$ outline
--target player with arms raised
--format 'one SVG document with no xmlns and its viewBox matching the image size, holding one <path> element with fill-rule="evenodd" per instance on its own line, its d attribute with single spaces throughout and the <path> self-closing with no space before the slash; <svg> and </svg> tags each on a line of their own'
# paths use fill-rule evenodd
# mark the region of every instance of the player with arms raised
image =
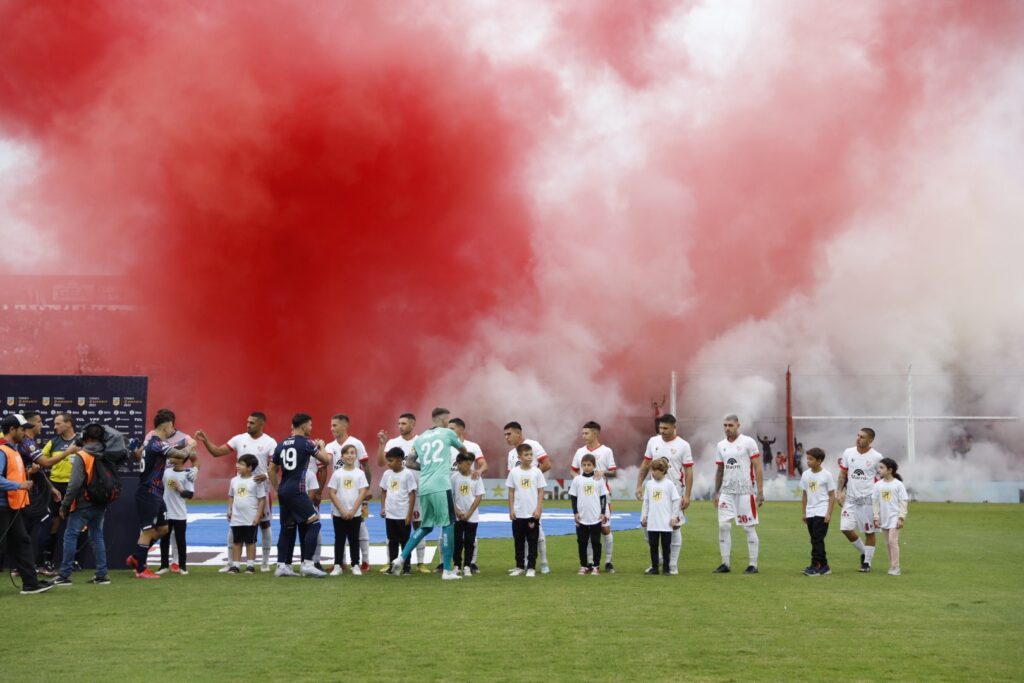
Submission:
<svg viewBox="0 0 1024 683">
<path fill-rule="evenodd" d="M 715 491 L 713 501 L 718 509 L 719 539 L 722 563 L 713 573 L 730 573 L 731 537 L 731 523 L 734 519 L 736 524 L 742 527 L 747 535 L 749 562 L 744 574 L 758 574 L 759 539 L 756 530 L 758 522 L 757 509 L 764 503 L 763 488 L 763 472 L 759 446 L 753 438 L 740 433 L 740 419 L 733 413 L 724 418 L 724 430 L 726 438 L 719 442 L 717 447 Z"/>
<path fill-rule="evenodd" d="M 432 412 L 433 427 L 417 437 L 408 464 L 410 468 L 420 471 L 417 497 L 421 502 L 421 525 L 410 538 L 402 552 L 392 563 L 392 575 L 399 575 L 414 549 L 437 526 L 442 527 L 441 544 L 443 563 L 442 580 L 455 580 L 463 578 L 453 568 L 454 534 L 455 513 L 450 478 L 450 449 L 455 448 L 461 453 L 467 453 L 465 446 L 448 426 L 450 411 L 444 408 L 435 408 Z"/>
<path fill-rule="evenodd" d="M 873 429 L 864 427 L 858 431 L 855 446 L 845 450 L 839 461 L 840 470 L 837 485 L 837 500 L 842 509 L 839 529 L 861 554 L 859 571 L 865 572 L 871 571 L 876 541 L 876 528 L 873 522 L 872 497 L 878 464 L 884 456 L 871 447 L 876 434 Z M 865 534 L 862 542 L 858 536 L 858 530 Z"/>
<path fill-rule="evenodd" d="M 296 525 L 300 535 L 301 575 L 320 578 L 328 575 L 314 566 L 313 558 L 321 528 L 319 512 L 309 498 L 306 488 L 306 475 L 310 458 L 315 458 L 325 464 L 331 462 L 322 440 L 313 441 L 308 438 L 312 431 L 312 418 L 308 414 L 298 413 L 292 419 L 292 435 L 281 442 L 273 453 L 269 476 L 272 487 L 278 491 L 280 524 L 278 547 L 278 565 L 274 576 L 296 576 L 291 566 L 294 552 Z"/>
<path fill-rule="evenodd" d="M 268 462 L 277 445 L 277 441 L 263 432 L 267 416 L 261 411 L 253 411 L 248 417 L 246 423 L 246 431 L 233 437 L 225 444 L 217 445 L 212 442 L 203 430 L 196 430 L 195 439 L 202 444 L 213 457 L 221 457 L 234 453 L 239 460 L 246 453 L 256 456 L 258 464 L 253 477 L 253 482 L 257 484 L 268 481 Z M 272 545 L 271 530 L 272 510 L 269 492 L 263 514 L 259 522 L 262 545 L 261 570 L 266 572 L 269 568 L 270 549 Z M 234 547 L 231 527 L 229 526 L 227 539 L 228 563 L 219 571 L 223 573 L 230 570 Z"/>
</svg>

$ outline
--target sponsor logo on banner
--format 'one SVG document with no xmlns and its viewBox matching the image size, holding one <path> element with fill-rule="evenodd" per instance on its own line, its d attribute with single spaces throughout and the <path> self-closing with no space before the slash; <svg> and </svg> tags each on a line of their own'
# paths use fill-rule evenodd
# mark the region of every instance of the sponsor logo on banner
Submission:
<svg viewBox="0 0 1024 683">
<path fill-rule="evenodd" d="M 7 406 L 12 407 L 15 405 L 15 398 L 13 397 L 7 397 L 6 404 L 7 402 Z"/>
<path fill-rule="evenodd" d="M 86 399 L 83 397 L 78 397 L 77 400 L 77 405 L 80 407 L 84 407 L 86 404 Z"/>
<path fill-rule="evenodd" d="M 116 407 L 120 405 L 121 400 L 120 397 L 113 397 L 112 400 L 112 405 Z"/>
<path fill-rule="evenodd" d="M 42 400 L 42 405 L 47 407 L 50 405 L 51 401 L 50 397 L 43 397 Z"/>
</svg>

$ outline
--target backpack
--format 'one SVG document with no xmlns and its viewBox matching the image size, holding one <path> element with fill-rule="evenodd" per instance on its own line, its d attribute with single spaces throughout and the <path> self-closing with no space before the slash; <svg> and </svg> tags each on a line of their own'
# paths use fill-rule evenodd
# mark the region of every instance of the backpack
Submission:
<svg viewBox="0 0 1024 683">
<path fill-rule="evenodd" d="M 122 486 L 117 470 L 116 464 L 103 455 L 93 457 L 92 477 L 87 480 L 85 488 L 85 498 L 94 505 L 104 505 L 114 502 L 119 497 Z"/>
</svg>

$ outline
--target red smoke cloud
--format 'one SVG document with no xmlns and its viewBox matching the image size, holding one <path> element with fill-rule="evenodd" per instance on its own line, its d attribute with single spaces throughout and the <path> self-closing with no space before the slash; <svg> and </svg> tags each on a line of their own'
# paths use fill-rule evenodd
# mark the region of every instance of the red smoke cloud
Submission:
<svg viewBox="0 0 1024 683">
<path fill-rule="evenodd" d="M 929 2 L 838 6 L 754 3 L 747 32 L 701 35 L 700 22 L 718 5 L 602 2 L 532 7 L 551 19 L 534 53 L 489 61 L 502 45 L 473 43 L 470 12 L 452 4 L 440 19 L 406 2 L 196 4 L 11 2 L 0 13 L 0 134 L 30 141 L 39 154 L 38 175 L 18 208 L 74 255 L 73 269 L 123 271 L 147 310 L 120 329 L 81 332 L 117 352 L 108 362 L 114 372 L 142 369 L 151 376 L 151 404 L 176 407 L 186 428 L 202 426 L 220 441 L 239 429 L 248 409 L 265 409 L 278 436 L 292 411 L 311 410 L 324 437 L 327 416 L 340 409 L 352 414 L 355 434 L 368 442 L 402 410 L 448 404 L 481 427 L 473 437 L 489 443 L 483 426 L 517 417 L 563 439 L 583 415 L 608 422 L 661 393 L 668 368 L 680 368 L 707 342 L 746 319 L 762 317 L 811 283 L 821 245 L 872 206 L 916 145 L 927 144 L 929 131 L 914 129 L 917 112 L 944 104 L 1022 33 L 1017 3 Z M 61 371 L 77 340 L 53 339 L 46 371 Z M 618 105 L 594 112 L 581 105 L 604 87 Z M 566 182 L 563 195 L 541 203 L 536 187 Z M 634 112 L 618 128 L 604 129 L 602 115 Z M 628 164 L 613 153 L 624 139 L 638 151 Z M 500 24 L 495 42 L 515 38 L 514 29 Z M 558 455 L 564 443 L 544 441 Z"/>
<path fill-rule="evenodd" d="M 124 329 L 102 331 L 114 337 L 113 371 L 141 367 L 151 375 L 151 405 L 175 406 L 186 429 L 202 425 L 220 440 L 239 430 L 249 409 L 271 413 L 270 432 L 280 436 L 293 411 L 312 411 L 324 437 L 328 415 L 344 409 L 367 442 L 380 427 L 391 427 L 398 409 L 415 409 L 432 376 L 455 361 L 450 351 L 471 334 L 473 320 L 529 298 L 528 215 L 517 176 L 532 139 L 522 120 L 499 110 L 500 89 L 518 76 L 501 79 L 484 60 L 460 53 L 448 35 L 389 19 L 385 4 L 356 2 L 312 11 L 271 3 L 219 6 L 104 4 L 86 9 L 68 9 L 65 3 L 25 2 L 6 6 L 1 72 L 16 76 L 3 82 L 0 110 L 7 132 L 30 134 L 42 151 L 44 174 L 33 188 L 54 233 L 79 257 L 123 267 L 147 312 Z M 74 353 L 75 340 L 53 340 L 52 357 Z"/>
</svg>

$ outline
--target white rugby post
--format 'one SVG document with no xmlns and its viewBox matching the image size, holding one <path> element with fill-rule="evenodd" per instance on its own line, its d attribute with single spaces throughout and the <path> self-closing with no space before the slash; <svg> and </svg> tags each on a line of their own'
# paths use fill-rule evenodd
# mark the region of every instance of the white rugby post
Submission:
<svg viewBox="0 0 1024 683">
<path fill-rule="evenodd" d="M 912 366 L 908 366 L 906 380 L 907 402 L 906 415 L 837 415 L 833 416 L 819 415 L 787 415 L 787 419 L 809 421 L 831 421 L 864 422 L 902 421 L 906 423 L 907 431 L 907 458 L 909 463 L 913 463 L 916 458 L 915 425 L 919 421 L 940 422 L 1010 422 L 1019 420 L 1019 416 L 989 416 L 941 415 L 915 415 L 913 409 L 913 389 Z M 787 405 L 787 412 L 791 414 L 791 406 Z"/>
<path fill-rule="evenodd" d="M 677 371 L 671 371 L 670 386 L 669 413 L 678 418 L 677 411 Z"/>
<path fill-rule="evenodd" d="M 907 440 L 908 462 L 913 463 L 916 457 L 915 434 L 913 412 L 913 392 L 912 365 L 908 365 L 906 382 L 907 390 Z"/>
</svg>

